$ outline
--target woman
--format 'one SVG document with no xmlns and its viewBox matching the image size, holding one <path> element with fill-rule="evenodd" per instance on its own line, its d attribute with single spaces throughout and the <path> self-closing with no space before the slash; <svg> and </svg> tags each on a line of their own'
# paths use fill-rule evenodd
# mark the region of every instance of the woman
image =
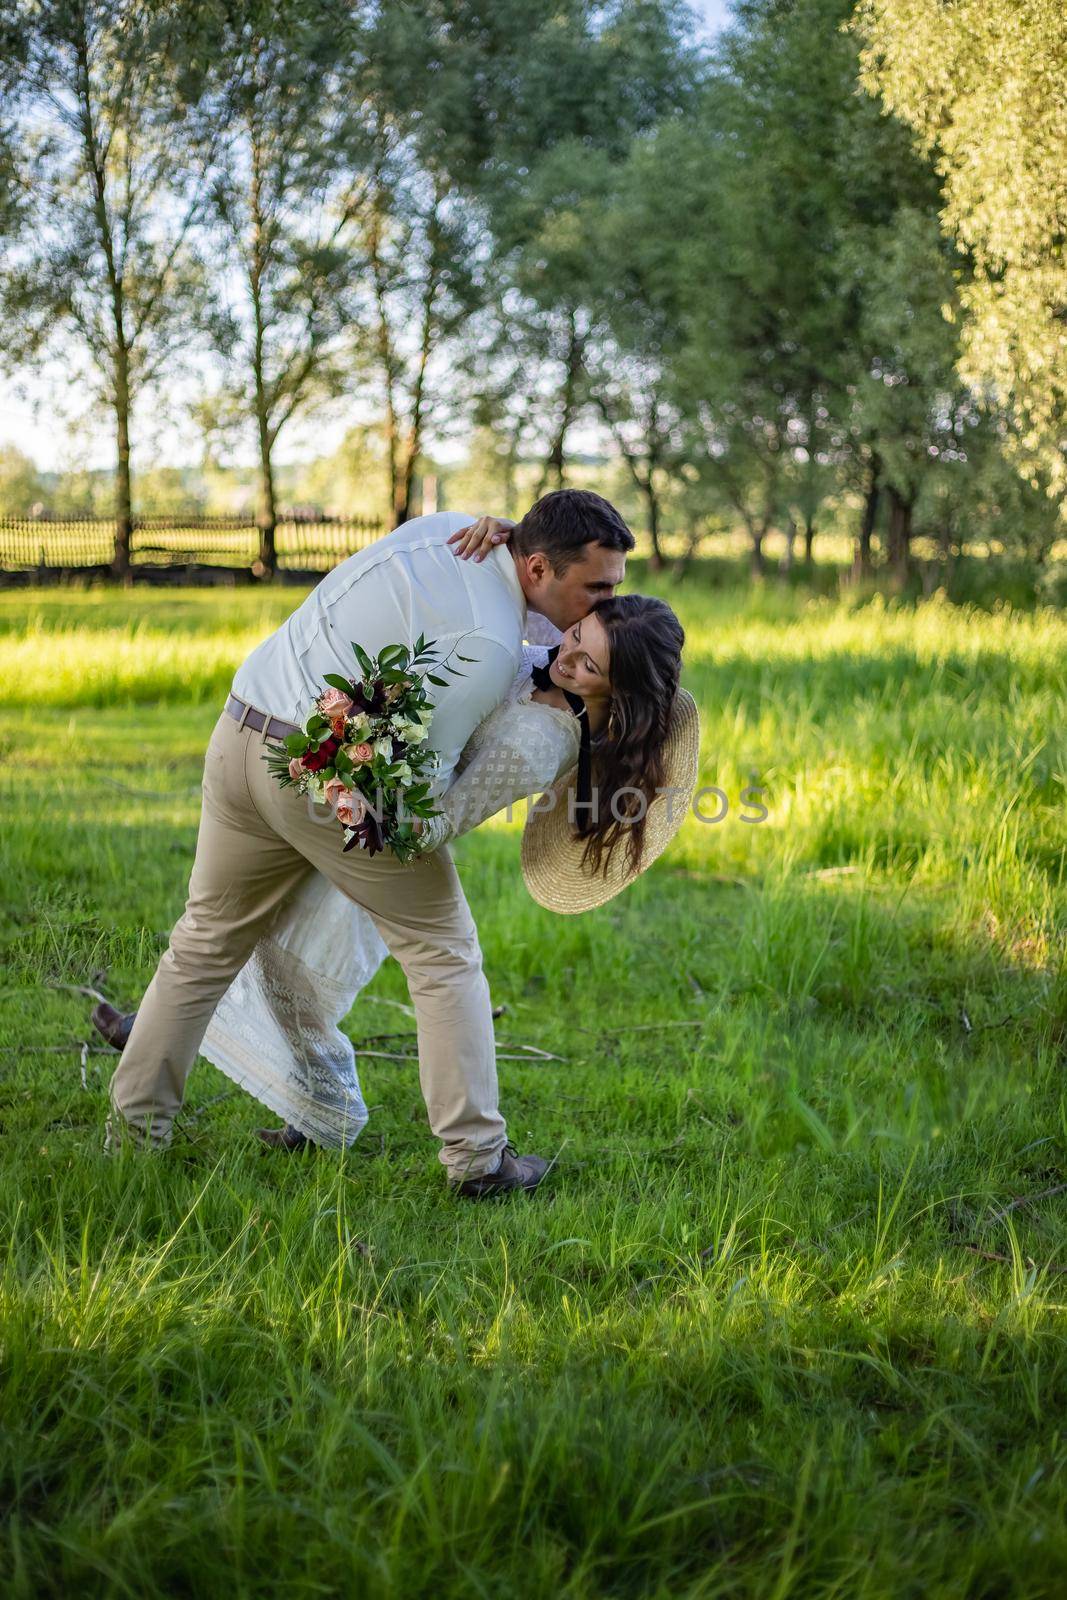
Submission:
<svg viewBox="0 0 1067 1600">
<path fill-rule="evenodd" d="M 508 697 L 471 735 L 437 816 L 425 823 L 422 849 L 435 849 L 518 801 L 548 791 L 554 805 L 530 813 L 523 842 L 523 872 L 533 897 L 561 912 L 582 909 L 614 895 L 660 852 L 680 821 L 656 794 L 696 775 L 696 711 L 679 682 L 684 632 L 670 607 L 658 599 L 627 594 L 604 600 L 562 637 L 540 617 L 536 622 L 560 640 L 551 649 L 529 644 Z M 367 1121 L 352 1044 L 338 1025 L 389 953 L 369 914 L 313 871 L 222 998 L 200 1049 L 204 1056 L 287 1122 L 283 1129 L 258 1131 L 264 1143 L 292 1151 L 313 1143 L 337 1148 L 351 1143 Z M 462 558 L 501 538 L 480 524 L 451 540 Z M 133 1020 L 108 1009 L 113 1022 L 93 1016 L 104 1035 L 121 1049 Z"/>
</svg>

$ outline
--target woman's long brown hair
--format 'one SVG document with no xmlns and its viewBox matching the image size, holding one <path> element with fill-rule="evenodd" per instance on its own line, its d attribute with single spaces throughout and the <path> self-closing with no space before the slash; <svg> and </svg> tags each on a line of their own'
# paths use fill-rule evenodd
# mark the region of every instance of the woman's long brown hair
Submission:
<svg viewBox="0 0 1067 1600">
<path fill-rule="evenodd" d="M 591 743 L 595 812 L 589 819 L 577 818 L 580 836 L 587 839 L 581 863 L 594 873 L 605 872 L 625 833 L 628 839 L 628 867 L 638 871 L 644 844 L 647 811 L 665 781 L 664 748 L 680 676 L 684 631 L 671 607 L 657 598 L 624 594 L 597 603 L 593 609 L 608 635 L 610 650 L 611 711 L 604 729 Z"/>
</svg>

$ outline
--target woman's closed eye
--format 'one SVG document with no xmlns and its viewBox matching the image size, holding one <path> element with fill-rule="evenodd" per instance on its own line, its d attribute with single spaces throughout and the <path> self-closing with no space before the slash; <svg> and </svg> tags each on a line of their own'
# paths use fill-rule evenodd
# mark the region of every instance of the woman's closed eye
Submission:
<svg viewBox="0 0 1067 1600">
<path fill-rule="evenodd" d="M 586 670 L 593 674 L 600 675 L 600 670 L 596 663 L 587 655 L 584 655 L 584 663 Z M 572 638 L 575 643 L 580 646 L 581 640 L 580 625 L 576 624 L 572 629 Z"/>
</svg>

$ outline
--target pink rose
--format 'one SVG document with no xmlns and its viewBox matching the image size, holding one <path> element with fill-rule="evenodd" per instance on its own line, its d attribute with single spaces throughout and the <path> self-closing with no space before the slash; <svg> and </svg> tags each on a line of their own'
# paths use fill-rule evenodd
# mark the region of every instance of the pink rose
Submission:
<svg viewBox="0 0 1067 1600">
<path fill-rule="evenodd" d="M 342 795 L 346 793 L 346 786 L 340 778 L 334 777 L 326 781 L 324 792 L 325 803 L 334 807 Z"/>
<path fill-rule="evenodd" d="M 300 758 L 292 758 L 289 763 L 289 776 L 294 780 L 298 779 L 302 776 L 305 769 Z"/>
<path fill-rule="evenodd" d="M 367 812 L 366 802 L 361 794 L 355 791 L 347 791 L 337 800 L 336 815 L 339 822 L 346 826 L 355 827 L 362 822 Z"/>
<path fill-rule="evenodd" d="M 353 762 L 365 763 L 370 761 L 374 754 L 373 745 L 363 740 L 349 749 L 349 754 Z"/>
<path fill-rule="evenodd" d="M 350 696 L 334 687 L 328 687 L 320 697 L 318 703 L 320 713 L 332 723 L 347 716 L 353 708 L 354 702 Z"/>
</svg>

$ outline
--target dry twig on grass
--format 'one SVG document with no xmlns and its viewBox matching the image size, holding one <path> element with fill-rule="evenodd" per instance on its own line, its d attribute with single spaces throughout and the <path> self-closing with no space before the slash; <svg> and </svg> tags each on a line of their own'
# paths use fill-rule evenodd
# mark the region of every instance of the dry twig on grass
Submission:
<svg viewBox="0 0 1067 1600">
<path fill-rule="evenodd" d="M 989 1252 L 972 1245 L 968 1244 L 963 1246 L 966 1251 L 988 1261 L 1009 1265 L 1013 1264 L 1012 1258 L 1001 1253 Z M 1067 1274 L 1067 1266 L 1053 1264 L 1049 1263 L 1043 1270 L 1056 1275 Z M 1032 1257 L 1024 1257 L 1026 1265 L 1033 1270 L 1037 1270 L 1035 1262 Z"/>
</svg>

